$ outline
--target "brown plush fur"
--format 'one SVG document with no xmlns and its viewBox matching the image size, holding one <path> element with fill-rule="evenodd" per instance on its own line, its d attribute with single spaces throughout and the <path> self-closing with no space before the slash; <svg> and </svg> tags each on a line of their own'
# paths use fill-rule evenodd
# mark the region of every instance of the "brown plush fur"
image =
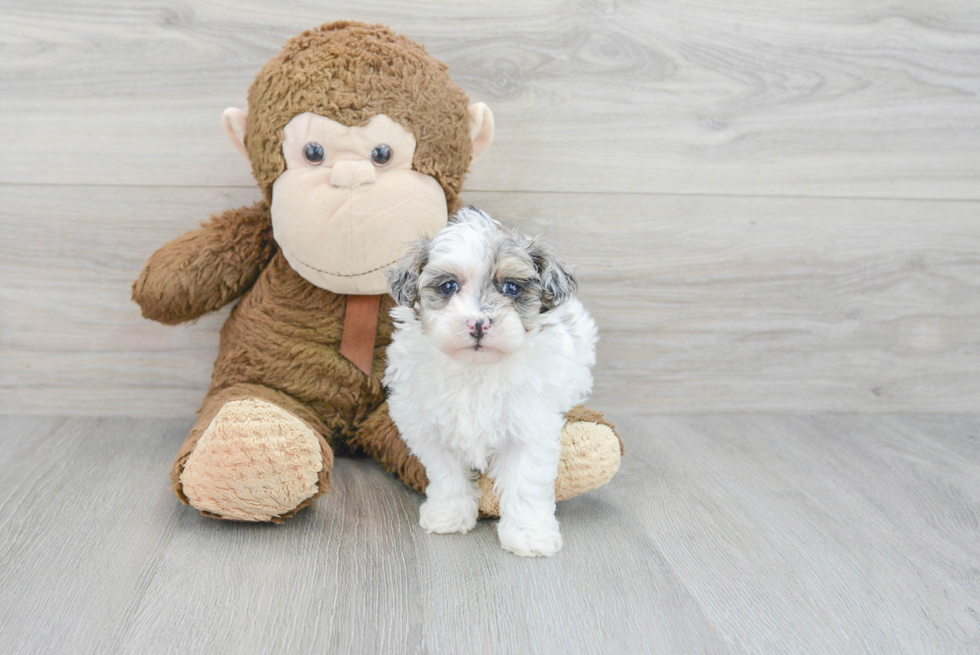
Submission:
<svg viewBox="0 0 980 655">
<path fill-rule="evenodd" d="M 133 287 L 133 297 L 140 305 L 144 317 L 169 325 L 173 325 L 197 318 L 206 313 L 216 310 L 239 297 L 252 286 L 277 249 L 272 233 L 271 217 L 267 203 L 259 202 L 252 206 L 228 210 L 214 217 L 200 228 L 177 238 L 152 255 Z"/>
<path fill-rule="evenodd" d="M 273 241 L 269 208 L 272 184 L 285 167 L 281 151 L 282 127 L 295 115 L 308 110 L 349 125 L 362 125 L 381 112 L 413 131 L 418 142 L 413 168 L 433 176 L 442 185 L 450 208 L 458 206 L 458 195 L 473 151 L 469 139 L 466 94 L 449 80 L 445 66 L 428 55 L 422 47 L 382 27 L 336 22 L 305 33 L 287 43 L 282 52 L 265 66 L 250 91 L 247 148 L 266 201 L 217 215 L 199 229 L 173 240 L 153 255 L 132 290 L 146 317 L 171 325 L 190 320 L 244 296 L 223 327 L 211 388 L 201 406 L 199 419 L 179 451 L 171 473 L 175 492 L 186 503 L 181 485 L 181 472 L 211 421 L 227 402 L 252 398 L 271 403 L 299 418 L 317 434 L 323 457 L 317 495 L 329 490 L 334 449 L 364 451 L 419 492 L 427 486 L 425 471 L 408 450 L 388 414 L 382 380 L 385 365 L 384 350 L 392 339 L 391 296 L 382 297 L 372 375 L 366 376 L 339 353 L 347 298 L 312 285 L 291 268 Z M 599 414 L 583 409 L 581 420 L 609 424 Z M 313 498 L 271 520 L 279 522 L 313 502 Z"/>
</svg>

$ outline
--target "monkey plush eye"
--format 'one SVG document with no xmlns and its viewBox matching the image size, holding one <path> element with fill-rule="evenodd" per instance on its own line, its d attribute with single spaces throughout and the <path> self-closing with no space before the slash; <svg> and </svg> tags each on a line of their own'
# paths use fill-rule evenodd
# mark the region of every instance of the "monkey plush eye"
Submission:
<svg viewBox="0 0 980 655">
<path fill-rule="evenodd" d="M 315 165 L 319 165 L 324 161 L 325 155 L 324 148 L 319 143 L 313 142 L 305 144 L 304 151 L 304 155 L 307 161 Z"/>
<path fill-rule="evenodd" d="M 371 158 L 372 162 L 377 166 L 385 166 L 390 160 L 392 155 L 392 151 L 389 145 L 385 144 L 381 144 L 372 149 Z"/>
<path fill-rule="evenodd" d="M 512 282 L 505 282 L 502 287 L 502 293 L 507 296 L 514 298 L 520 295 L 521 289 L 518 285 Z"/>
<path fill-rule="evenodd" d="M 439 286 L 439 288 L 442 293 L 447 296 L 450 296 L 454 294 L 459 291 L 459 284 L 455 281 L 448 281 Z"/>
</svg>

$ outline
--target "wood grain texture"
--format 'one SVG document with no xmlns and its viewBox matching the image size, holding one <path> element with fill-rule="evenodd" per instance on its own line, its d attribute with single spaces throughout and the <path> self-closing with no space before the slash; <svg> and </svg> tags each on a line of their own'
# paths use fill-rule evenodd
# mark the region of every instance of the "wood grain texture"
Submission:
<svg viewBox="0 0 980 655">
<path fill-rule="evenodd" d="M 976 202 L 661 196 L 626 194 L 522 194 L 475 192 L 465 198 L 530 234 L 545 234 L 568 261 L 579 263 L 582 299 L 598 320 L 601 335 L 594 401 L 598 406 L 634 406 L 660 412 L 838 411 L 971 411 L 980 405 L 980 224 Z M 255 201 L 257 190 L 100 187 L 7 186 L 0 212 L 0 330 L 0 412 L 185 416 L 195 411 L 206 390 L 226 309 L 189 326 L 167 327 L 141 319 L 129 287 L 151 252 L 221 209 Z"/>
<path fill-rule="evenodd" d="M 977 432 L 976 419 L 932 419 L 913 430 L 900 416 L 735 416 L 659 418 L 635 417 L 619 422 L 628 433 L 643 434 L 645 440 L 632 451 L 639 461 L 615 482 L 619 501 L 632 507 L 672 565 L 736 652 L 879 653 L 909 652 L 966 653 L 980 649 L 977 558 L 980 553 L 980 474 L 976 460 L 963 459 L 963 441 Z"/>
<path fill-rule="evenodd" d="M 454 77 L 474 99 L 489 103 L 497 115 L 497 143 L 475 169 L 468 185 L 473 190 L 571 191 L 942 198 L 980 199 L 980 4 L 962 0 L 827 3 L 821 0 L 782 2 L 675 0 L 656 2 L 509 0 L 489 4 L 476 2 L 300 1 L 287 3 L 235 2 L 4 0 L 0 14 L 0 183 L 252 186 L 249 167 L 223 137 L 218 120 L 226 105 L 244 106 L 246 90 L 260 67 L 294 34 L 329 20 L 349 18 L 388 23 L 449 63 Z"/>
<path fill-rule="evenodd" d="M 758 416 L 668 417 L 618 411 L 612 416 L 629 436 L 623 470 L 607 487 L 558 505 L 567 547 L 553 560 L 524 560 L 501 551 L 490 521 L 465 536 L 426 535 L 416 524 L 420 498 L 370 461 L 340 459 L 333 492 L 283 526 L 237 524 L 207 519 L 179 503 L 167 488 L 169 461 L 191 423 L 185 419 L 0 419 L 0 605 L 0 635 L 5 653 L 79 653 L 455 652 L 858 653 L 971 653 L 979 649 L 980 461 L 975 455 L 980 416 Z"/>
<path fill-rule="evenodd" d="M 980 651 L 980 415 L 980 399 L 980 5 L 962 0 L 768 3 L 745 0 L 420 2 L 298 0 L 290 3 L 90 0 L 0 0 L 0 399 L 0 414 L 87 415 L 91 418 L 0 416 L 0 651 L 7 653 L 521 652 L 800 653 L 974 653 Z M 469 178 L 466 199 L 529 233 L 544 233 L 568 260 L 579 263 L 582 297 L 603 331 L 593 405 L 607 410 L 627 441 L 623 468 L 610 485 L 558 506 L 567 547 L 552 561 L 526 561 L 500 551 L 491 522 L 464 536 L 429 536 L 416 527 L 420 498 L 368 460 L 338 460 L 333 492 L 283 526 L 239 525 L 207 519 L 180 505 L 168 488 L 170 462 L 196 409 L 206 389 L 226 309 L 188 326 L 169 328 L 141 319 L 129 286 L 152 251 L 216 212 L 258 199 L 248 166 L 222 136 L 218 117 L 226 105 L 244 106 L 246 89 L 262 64 L 300 30 L 340 17 L 388 23 L 449 63 L 455 80 L 497 115 L 497 141 Z"/>
</svg>

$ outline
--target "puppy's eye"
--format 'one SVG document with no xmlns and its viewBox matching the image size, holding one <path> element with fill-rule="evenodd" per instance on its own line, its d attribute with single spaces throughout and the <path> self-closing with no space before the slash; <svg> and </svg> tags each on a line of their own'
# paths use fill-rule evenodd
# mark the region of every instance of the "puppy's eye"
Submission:
<svg viewBox="0 0 980 655">
<path fill-rule="evenodd" d="M 377 166 L 384 166 L 389 162 L 392 156 L 392 149 L 386 144 L 381 144 L 372 149 L 371 158 L 372 162 Z"/>
<path fill-rule="evenodd" d="M 459 291 L 459 284 L 455 281 L 448 281 L 439 286 L 439 288 L 442 293 L 447 296 L 450 296 L 454 294 Z"/>
<path fill-rule="evenodd" d="M 513 298 L 519 296 L 522 290 L 518 285 L 512 282 L 506 282 L 502 287 L 502 293 L 506 296 Z"/>
<path fill-rule="evenodd" d="M 304 145 L 304 156 L 308 162 L 314 165 L 319 165 L 325 160 L 325 152 L 323 147 L 319 143 L 311 142 Z"/>
</svg>

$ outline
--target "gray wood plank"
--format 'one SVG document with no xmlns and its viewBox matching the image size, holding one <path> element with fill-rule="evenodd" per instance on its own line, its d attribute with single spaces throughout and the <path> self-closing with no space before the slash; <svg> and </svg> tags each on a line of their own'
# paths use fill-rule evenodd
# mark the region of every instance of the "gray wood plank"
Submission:
<svg viewBox="0 0 980 655">
<path fill-rule="evenodd" d="M 606 490 L 562 504 L 560 515 L 568 542 L 560 558 L 547 561 L 522 560 L 500 550 L 492 524 L 484 522 L 471 534 L 448 537 L 428 535 L 416 526 L 420 498 L 368 460 L 339 460 L 334 491 L 315 506 L 282 526 L 236 524 L 207 519 L 182 506 L 167 492 L 165 471 L 187 422 L 121 419 L 75 420 L 37 449 L 0 469 L 0 566 L 0 634 L 7 652 L 184 652 L 207 653 L 318 652 L 588 652 L 650 648 L 660 652 L 724 652 L 723 641 L 628 511 L 610 506 Z"/>
<path fill-rule="evenodd" d="M 932 440 L 935 447 L 953 451 L 954 456 L 967 458 L 980 464 L 980 429 L 971 416 L 955 417 L 950 418 L 942 415 L 902 414 L 894 418 Z"/>
<path fill-rule="evenodd" d="M 828 3 L 806 0 L 770 4 L 675 0 L 641 3 L 506 0 L 492 4 L 424 1 L 410 3 L 304 0 L 270 7 L 261 2 L 90 2 L 7 0 L 0 8 L 0 182 L 251 186 L 250 168 L 226 142 L 218 122 L 223 108 L 244 103 L 247 89 L 260 67 L 294 34 L 328 20 L 350 18 L 389 23 L 450 64 L 453 75 L 475 100 L 487 101 L 497 113 L 497 142 L 469 180 L 473 190 L 577 191 L 946 198 L 980 198 L 980 6 L 959 0 Z"/>
<path fill-rule="evenodd" d="M 836 411 L 971 411 L 980 405 L 980 225 L 977 202 L 902 201 L 586 194 L 519 194 L 487 192 L 467 194 L 467 199 L 528 233 L 544 233 L 568 261 L 579 263 L 582 299 L 598 320 L 601 333 L 594 404 L 646 407 L 657 412 Z M 130 187 L 6 187 L 0 226 L 7 238 L 0 245 L 0 412 L 185 416 L 195 412 L 207 387 L 225 310 L 191 325 L 171 328 L 143 320 L 130 298 L 130 284 L 154 249 L 218 211 L 257 199 L 255 190 Z"/>
<path fill-rule="evenodd" d="M 19 454 L 24 449 L 34 449 L 37 442 L 48 437 L 52 433 L 61 428 L 68 419 L 62 417 L 0 416 L 0 468 L 8 460 Z"/>
<path fill-rule="evenodd" d="M 671 564 L 737 652 L 878 653 L 911 652 L 968 653 L 980 649 L 980 626 L 976 612 L 980 589 L 976 563 L 980 557 L 980 469 L 977 462 L 965 460 L 890 416 L 792 416 L 636 417 L 620 421 L 620 428 L 634 437 L 627 443 L 631 464 L 614 481 L 616 500 L 634 508 Z M 950 419 L 934 417 L 934 428 Z M 977 429 L 977 416 L 967 419 Z"/>
<path fill-rule="evenodd" d="M 418 652 L 422 618 L 413 563 L 415 556 L 408 518 L 413 503 L 408 491 L 369 463 L 338 461 L 335 490 L 318 504 L 317 511 L 307 511 L 282 526 L 227 523 L 205 518 L 188 509 L 179 539 L 160 559 L 155 577 L 119 641 L 122 652 L 150 652 L 164 644 L 167 652 L 193 652 L 201 647 L 201 635 L 208 635 L 218 653 L 307 652 Z"/>
<path fill-rule="evenodd" d="M 719 652 L 722 641 L 643 535 L 625 527 L 622 541 L 609 545 L 604 540 L 612 519 L 595 521 L 595 512 L 564 511 L 560 514 L 571 542 L 560 561 L 522 561 L 500 550 L 492 526 L 486 522 L 465 536 L 441 537 L 424 534 L 416 525 L 419 499 L 372 463 L 341 460 L 334 492 L 319 502 L 317 508 L 280 528 L 219 524 L 197 517 L 183 524 L 189 528 L 163 559 L 139 610 L 121 643 L 126 652 L 149 652 L 159 643 L 178 653 L 196 650 L 202 634 L 211 635 L 222 653 L 271 652 L 283 647 L 300 652 L 525 652 L 589 652 L 650 642 L 660 652 Z"/>
<path fill-rule="evenodd" d="M 178 504 L 166 487 L 166 469 L 190 421 L 149 419 L 0 419 L 4 445 L 16 445 L 16 456 L 0 464 L 0 637 L 9 653 L 513 652 L 814 653 L 975 652 L 980 645 L 978 558 L 980 554 L 980 461 L 964 455 L 963 435 L 980 431 L 980 416 L 730 415 L 669 417 L 620 410 L 612 414 L 628 439 L 623 469 L 608 486 L 558 506 L 567 547 L 553 560 L 522 560 L 499 550 L 492 523 L 484 521 L 469 535 L 427 536 L 416 524 L 420 498 L 368 460 L 338 460 L 334 492 L 283 526 L 237 524 L 207 519 Z"/>
<path fill-rule="evenodd" d="M 119 620 L 125 621 L 128 606 L 139 601 L 153 573 L 162 548 L 175 534 L 183 515 L 168 488 L 169 463 L 191 423 L 187 420 L 88 419 L 72 419 L 54 431 L 48 420 L 36 420 L 36 433 L 23 440 L 13 456 L 0 463 L 0 590 L 0 640 L 6 653 L 66 652 L 108 652 L 116 646 L 108 638 Z"/>
</svg>

